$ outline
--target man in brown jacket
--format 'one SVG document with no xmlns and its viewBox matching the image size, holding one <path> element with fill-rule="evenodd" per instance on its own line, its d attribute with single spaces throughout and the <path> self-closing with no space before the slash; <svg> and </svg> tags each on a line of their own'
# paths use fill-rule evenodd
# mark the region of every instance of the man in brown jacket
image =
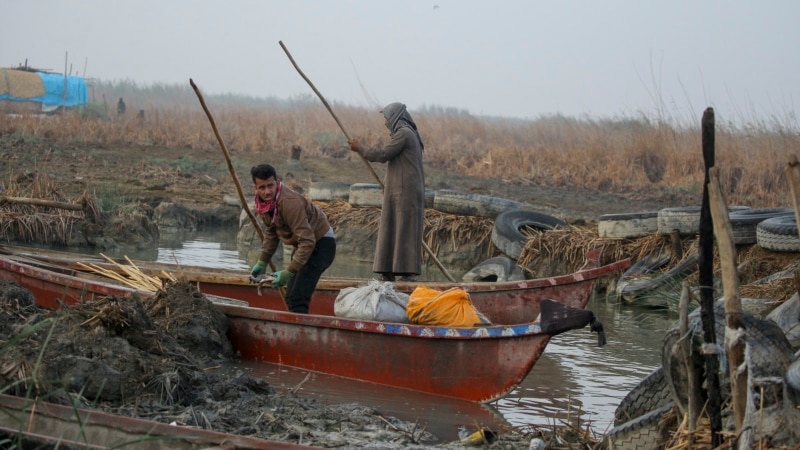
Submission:
<svg viewBox="0 0 800 450">
<path fill-rule="evenodd" d="M 356 140 L 348 141 L 351 151 L 356 151 L 368 161 L 388 163 L 384 186 L 382 209 L 374 262 L 372 271 L 381 274 L 383 281 L 394 281 L 398 275 L 402 280 L 415 281 L 421 270 L 425 198 L 424 178 L 422 158 L 424 146 L 415 123 L 404 104 L 395 102 L 388 105 L 382 110 L 391 139 L 388 145 L 379 149 L 363 149 Z"/>
<path fill-rule="evenodd" d="M 322 274 L 332 263 L 335 257 L 336 247 L 334 232 L 323 211 L 303 196 L 283 185 L 277 178 L 275 169 L 271 165 L 262 164 L 251 168 L 251 174 L 255 188 L 255 209 L 266 225 L 259 261 L 251 269 L 251 276 L 256 277 L 264 273 L 269 262 L 277 249 L 279 241 L 293 247 L 292 258 L 286 269 L 273 273 L 274 279 L 271 284 L 276 287 L 287 286 L 285 298 L 290 311 L 298 313 L 308 313 L 311 297 Z"/>
</svg>

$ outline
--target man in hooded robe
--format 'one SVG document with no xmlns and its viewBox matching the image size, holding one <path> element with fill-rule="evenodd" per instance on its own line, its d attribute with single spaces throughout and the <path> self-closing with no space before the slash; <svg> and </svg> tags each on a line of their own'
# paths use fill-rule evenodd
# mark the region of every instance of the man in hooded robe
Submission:
<svg viewBox="0 0 800 450">
<path fill-rule="evenodd" d="M 382 209 L 373 268 L 373 272 L 380 274 L 384 281 L 393 281 L 399 276 L 401 280 L 415 281 L 421 270 L 425 198 L 424 178 L 422 157 L 424 146 L 416 125 L 404 104 L 396 102 L 388 105 L 381 111 L 390 134 L 391 141 L 384 148 L 372 149 L 363 148 L 356 140 L 348 141 L 351 150 L 357 152 L 369 162 L 387 163 L 387 171 L 385 176 Z"/>
</svg>

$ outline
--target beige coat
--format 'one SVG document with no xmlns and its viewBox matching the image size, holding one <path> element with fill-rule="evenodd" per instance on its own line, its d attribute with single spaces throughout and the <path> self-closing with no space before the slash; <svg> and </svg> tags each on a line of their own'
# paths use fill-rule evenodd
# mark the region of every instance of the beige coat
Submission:
<svg viewBox="0 0 800 450">
<path fill-rule="evenodd" d="M 425 198 L 423 165 L 422 161 L 423 147 L 415 131 L 408 126 L 398 128 L 392 135 L 391 141 L 385 148 L 362 150 L 361 154 L 370 162 L 388 163 L 386 176 L 384 182 L 385 188 L 373 269 L 375 273 L 420 274 L 421 269 Z"/>
</svg>

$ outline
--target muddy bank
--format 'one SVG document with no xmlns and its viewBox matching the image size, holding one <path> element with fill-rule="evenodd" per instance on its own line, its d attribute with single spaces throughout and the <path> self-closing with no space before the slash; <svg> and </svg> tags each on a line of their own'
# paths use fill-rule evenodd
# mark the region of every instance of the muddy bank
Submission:
<svg viewBox="0 0 800 450">
<path fill-rule="evenodd" d="M 329 405 L 288 392 L 278 392 L 263 380 L 253 378 L 231 367 L 236 358 L 226 337 L 227 318 L 190 285 L 178 282 L 150 299 L 107 297 L 56 312 L 37 308 L 30 292 L 12 283 L 2 282 L 0 289 L 0 381 L 6 393 L 134 417 L 286 442 L 326 447 L 365 448 L 475 448 L 458 442 L 442 442 L 418 424 L 402 421 L 358 404 Z M 495 430 L 498 439 L 489 448 L 519 448 L 527 445 L 532 436 L 519 430 Z"/>
</svg>

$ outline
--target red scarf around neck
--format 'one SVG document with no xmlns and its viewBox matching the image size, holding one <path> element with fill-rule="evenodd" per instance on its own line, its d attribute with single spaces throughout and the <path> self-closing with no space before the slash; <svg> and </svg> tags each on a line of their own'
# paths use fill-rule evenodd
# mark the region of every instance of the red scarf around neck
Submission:
<svg viewBox="0 0 800 450">
<path fill-rule="evenodd" d="M 282 191 L 283 182 L 279 182 L 273 201 L 268 202 L 262 200 L 258 194 L 255 195 L 255 207 L 256 213 L 261 215 L 269 213 L 271 216 L 271 222 L 274 223 L 275 219 L 275 214 L 277 210 L 277 206 L 280 195 Z"/>
</svg>

